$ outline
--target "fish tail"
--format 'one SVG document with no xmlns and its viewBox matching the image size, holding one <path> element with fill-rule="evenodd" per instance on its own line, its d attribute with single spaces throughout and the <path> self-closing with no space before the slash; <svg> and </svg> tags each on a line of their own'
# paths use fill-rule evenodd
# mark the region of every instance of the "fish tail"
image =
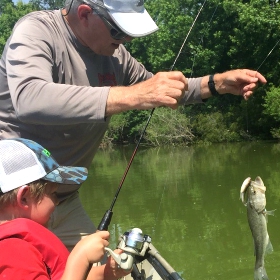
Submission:
<svg viewBox="0 0 280 280">
<path fill-rule="evenodd" d="M 269 279 L 266 272 L 265 268 L 263 267 L 264 266 L 260 267 L 256 269 L 255 268 L 254 276 L 254 280 L 269 280 Z"/>
</svg>

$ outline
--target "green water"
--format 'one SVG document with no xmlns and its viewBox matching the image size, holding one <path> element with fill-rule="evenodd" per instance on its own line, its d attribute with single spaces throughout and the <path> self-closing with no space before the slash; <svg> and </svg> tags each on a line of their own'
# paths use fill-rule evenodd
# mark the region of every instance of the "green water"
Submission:
<svg viewBox="0 0 280 280">
<path fill-rule="evenodd" d="M 269 216 L 268 230 L 274 250 L 272 254 L 266 256 L 265 263 L 269 279 L 280 279 L 280 240 L 279 236 L 280 226 L 279 219 L 280 215 L 280 143 L 259 142 L 255 143 L 221 144 L 198 147 L 140 148 L 135 157 L 113 209 L 113 216 L 109 229 L 111 233 L 111 249 L 116 246 L 118 237 L 127 230 L 136 227 L 142 228 L 143 233 L 151 236 L 153 245 L 158 249 L 161 254 L 184 279 L 207 280 L 213 279 L 242 280 L 253 280 L 254 260 L 253 241 L 246 217 L 246 209 L 239 199 L 240 188 L 245 178 L 260 176 L 267 188 L 267 210 L 279 209 L 275 211 L 275 216 Z M 98 225 L 105 212 L 110 206 L 120 183 L 122 177 L 135 147 L 120 147 L 110 151 L 100 150 L 92 163 L 88 180 L 80 190 L 82 201 L 93 222 Z"/>
</svg>

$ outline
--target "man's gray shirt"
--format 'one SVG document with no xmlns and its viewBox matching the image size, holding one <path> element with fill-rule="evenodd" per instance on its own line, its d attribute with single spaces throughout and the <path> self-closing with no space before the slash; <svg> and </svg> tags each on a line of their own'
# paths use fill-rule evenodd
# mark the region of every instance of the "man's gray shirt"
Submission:
<svg viewBox="0 0 280 280">
<path fill-rule="evenodd" d="M 89 167 L 107 129 L 109 121 L 105 116 L 106 103 L 110 87 L 121 85 L 125 86 L 134 84 L 152 77 L 152 73 L 148 72 L 143 65 L 136 61 L 121 44 L 112 56 L 97 55 L 90 49 L 80 44 L 61 14 L 61 10 L 32 12 L 21 19 L 16 25 L 3 52 L 0 64 L 0 139 L 20 137 L 34 140 L 50 151 L 59 164 Z M 185 104 L 201 102 L 200 93 L 200 78 L 195 79 L 189 79 L 189 89 L 181 103 Z"/>
</svg>

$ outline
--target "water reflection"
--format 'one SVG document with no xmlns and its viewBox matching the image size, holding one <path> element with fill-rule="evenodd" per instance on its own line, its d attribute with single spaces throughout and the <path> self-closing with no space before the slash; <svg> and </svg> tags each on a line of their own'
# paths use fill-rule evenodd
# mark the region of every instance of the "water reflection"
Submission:
<svg viewBox="0 0 280 280">
<path fill-rule="evenodd" d="M 116 245 L 119 235 L 133 227 L 140 227 L 145 234 L 149 234 L 152 238 L 152 243 L 176 270 L 181 273 L 184 279 L 238 279 L 243 280 L 253 279 L 254 262 L 253 241 L 246 217 L 246 209 L 239 199 L 239 193 L 242 182 L 248 175 L 254 179 L 259 174 L 267 187 L 267 210 L 279 208 L 280 190 L 278 186 L 280 181 L 279 166 L 280 144 L 276 143 L 261 142 L 254 143 L 222 144 L 198 147 L 140 148 L 133 162 L 113 210 L 114 214 L 110 226 L 112 248 Z M 81 189 L 81 197 L 87 211 L 95 223 L 99 223 L 104 213 L 110 206 L 133 151 L 134 147 L 122 147 L 109 151 L 100 150 L 91 166 L 89 179 Z M 269 217 L 268 229 L 274 249 L 273 254 L 267 256 L 265 260 L 267 272 L 270 279 L 278 279 L 280 272 L 279 264 L 280 258 L 280 248 L 278 240 L 279 226 L 276 210 L 276 217 Z"/>
</svg>

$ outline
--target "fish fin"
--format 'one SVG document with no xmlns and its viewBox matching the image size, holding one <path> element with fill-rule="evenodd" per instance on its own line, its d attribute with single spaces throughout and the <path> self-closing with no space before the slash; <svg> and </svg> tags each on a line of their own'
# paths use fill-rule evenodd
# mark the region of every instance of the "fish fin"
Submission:
<svg viewBox="0 0 280 280">
<path fill-rule="evenodd" d="M 263 266 L 261 267 L 257 268 L 259 269 L 255 269 L 254 274 L 254 280 L 269 280 L 269 279 L 266 272 L 265 268 Z"/>
<path fill-rule="evenodd" d="M 265 210 L 265 212 L 263 212 L 267 215 L 271 215 L 274 216 L 275 214 L 276 209 L 272 210 L 269 211 Z"/>
<path fill-rule="evenodd" d="M 271 254 L 273 251 L 273 247 L 271 242 L 269 238 L 268 241 L 268 243 L 265 250 L 265 254 Z"/>
<path fill-rule="evenodd" d="M 267 223 L 268 223 L 268 215 L 273 216 L 275 216 L 275 214 L 274 214 L 276 210 L 276 209 L 268 211 L 265 209 L 263 212 L 264 215 Z"/>
</svg>

